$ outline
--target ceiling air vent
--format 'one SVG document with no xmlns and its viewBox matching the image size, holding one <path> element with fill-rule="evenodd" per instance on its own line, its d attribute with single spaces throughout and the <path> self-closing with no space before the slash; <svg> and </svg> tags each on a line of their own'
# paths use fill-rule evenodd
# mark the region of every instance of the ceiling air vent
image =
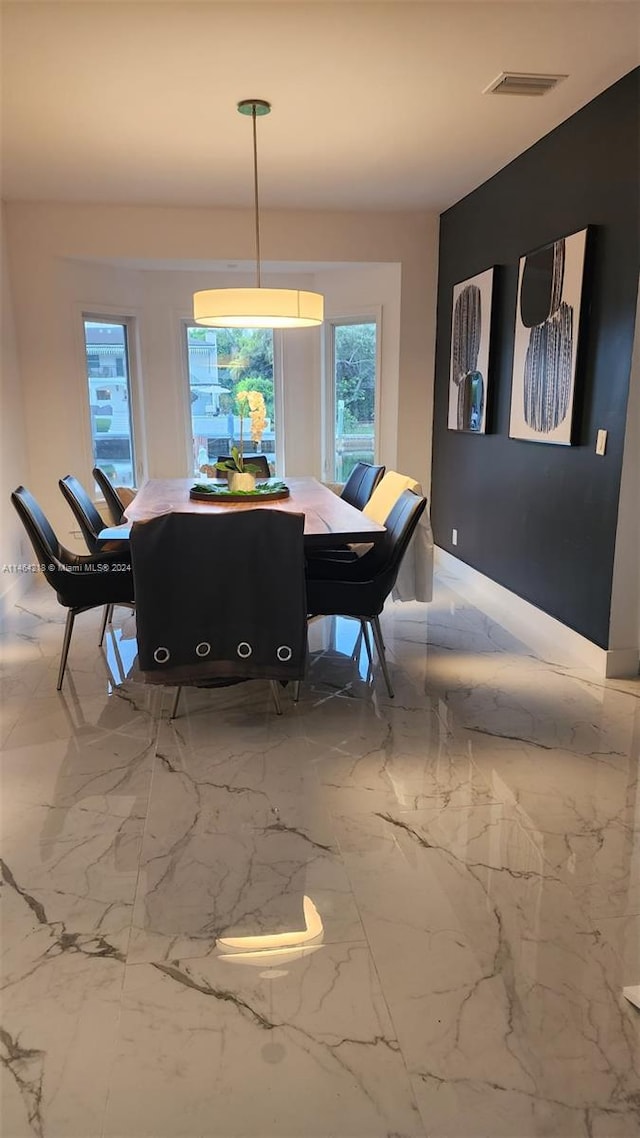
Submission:
<svg viewBox="0 0 640 1138">
<path fill-rule="evenodd" d="M 555 75 L 524 73 L 507 72 L 502 73 L 483 90 L 483 94 L 489 93 L 503 95 L 538 96 L 543 95 L 557 86 L 562 80 L 566 79 L 568 75 Z"/>
</svg>

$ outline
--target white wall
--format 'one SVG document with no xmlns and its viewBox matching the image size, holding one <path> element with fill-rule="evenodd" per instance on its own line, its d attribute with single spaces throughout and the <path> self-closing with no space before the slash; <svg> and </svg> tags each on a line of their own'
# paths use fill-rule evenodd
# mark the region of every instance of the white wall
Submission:
<svg viewBox="0 0 640 1138">
<path fill-rule="evenodd" d="M 0 510 L 1 535 L 0 558 L 0 616 L 10 593 L 14 595 L 24 583 L 24 576 L 4 570 L 4 566 L 36 561 L 23 528 L 10 501 L 10 494 L 20 483 L 28 483 L 28 471 L 22 391 L 17 359 L 14 317 L 5 234 L 5 218 L 3 209 L 0 216 L 1 276 L 1 361 L 0 384 Z"/>
<path fill-rule="evenodd" d="M 30 485 L 66 541 L 74 525 L 57 489 L 57 478 L 71 471 L 88 484 L 92 466 L 81 311 L 136 317 L 138 357 L 148 441 L 147 464 L 149 476 L 176 476 L 186 474 L 185 409 L 179 322 L 189 316 L 192 291 L 224 282 L 210 273 L 106 266 L 105 260 L 181 262 L 251 260 L 253 238 L 252 215 L 249 211 L 8 203 L 6 217 L 20 369 L 24 386 Z M 396 360 L 385 363 L 390 385 L 398 381 L 396 440 L 385 416 L 385 452 L 402 454 L 402 466 L 429 486 L 438 221 L 436 215 L 327 213 L 267 212 L 262 217 L 263 260 L 310 263 L 324 262 L 389 263 L 401 266 L 400 309 L 386 294 L 376 300 L 389 310 L 390 338 L 397 345 Z M 286 378 L 284 413 L 288 474 L 320 472 L 319 329 L 286 334 L 284 355 Z M 326 280 L 329 309 L 337 314 L 342 303 L 371 302 L 371 282 L 355 274 L 349 286 L 346 273 Z M 233 284 L 246 283 L 235 274 Z"/>
</svg>

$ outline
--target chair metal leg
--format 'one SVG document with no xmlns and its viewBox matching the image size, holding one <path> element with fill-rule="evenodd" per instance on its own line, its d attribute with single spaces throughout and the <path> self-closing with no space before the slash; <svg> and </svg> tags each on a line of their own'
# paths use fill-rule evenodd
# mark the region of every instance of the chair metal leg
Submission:
<svg viewBox="0 0 640 1138">
<path fill-rule="evenodd" d="M 391 683 L 385 654 L 385 650 L 378 616 L 373 616 L 371 620 L 372 629 L 381 666 L 390 698 L 394 698 L 394 693 Z"/>
<path fill-rule="evenodd" d="M 282 715 L 282 710 L 278 689 L 277 682 L 273 680 L 270 681 L 271 690 L 277 715 Z"/>
<path fill-rule="evenodd" d="M 99 642 L 99 647 L 102 647 L 107 624 L 112 624 L 114 605 L 112 604 L 106 604 L 104 610 L 104 614 L 101 628 L 101 632 Z"/>
<path fill-rule="evenodd" d="M 359 618 L 366 650 L 371 668 L 373 667 L 373 660 L 371 644 L 369 634 L 368 626 L 366 618 Z"/>
<path fill-rule="evenodd" d="M 176 691 L 172 708 L 169 719 L 172 720 L 177 716 L 178 707 L 182 688 L 183 687 L 179 686 Z"/>
<path fill-rule="evenodd" d="M 76 613 L 70 608 L 67 613 L 59 671 L 58 675 L 57 690 L 61 690 L 71 639 Z"/>
</svg>

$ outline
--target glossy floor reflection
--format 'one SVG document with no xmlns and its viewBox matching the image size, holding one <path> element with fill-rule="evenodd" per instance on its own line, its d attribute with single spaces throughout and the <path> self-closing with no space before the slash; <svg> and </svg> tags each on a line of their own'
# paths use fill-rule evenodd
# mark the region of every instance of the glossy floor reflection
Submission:
<svg viewBox="0 0 640 1138">
<path fill-rule="evenodd" d="M 640 1013 L 622 997 L 622 986 L 640 983 L 640 797 L 638 793 L 640 682 L 611 681 L 537 657 L 440 581 L 432 605 L 392 604 L 382 619 L 396 696 L 389 700 L 377 668 L 372 678 L 354 622 L 325 620 L 311 625 L 309 676 L 296 706 L 285 691 L 283 717 L 275 716 L 267 683 L 186 692 L 179 719 L 167 722 L 172 694 L 135 681 L 135 619 L 122 608 L 102 653 L 96 648 L 99 613 L 79 617 L 62 695 L 54 691 L 64 615 L 47 590 L 35 588 L 10 616 L 3 640 L 2 765 L 3 993 L 2 1138 L 538 1138 L 632 1138 L 640 1133 Z"/>
</svg>

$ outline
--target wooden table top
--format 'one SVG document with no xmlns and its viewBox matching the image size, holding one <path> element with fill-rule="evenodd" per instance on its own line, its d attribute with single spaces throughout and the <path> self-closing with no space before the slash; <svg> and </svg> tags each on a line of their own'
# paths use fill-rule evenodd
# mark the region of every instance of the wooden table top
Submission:
<svg viewBox="0 0 640 1138">
<path fill-rule="evenodd" d="M 374 542 L 380 539 L 386 528 L 371 520 L 359 510 L 347 503 L 315 479 L 310 477 L 295 477 L 285 479 L 290 491 L 290 497 L 280 501 L 260 503 L 256 500 L 231 504 L 191 501 L 189 491 L 195 479 L 151 479 L 144 483 L 125 511 L 126 522 L 143 521 L 171 512 L 180 512 L 214 514 L 231 510 L 264 509 L 275 509 L 305 514 L 305 544 L 310 548 L 329 547 L 348 542 Z M 129 525 L 117 527 L 110 527 L 100 532 L 102 540 L 128 537 Z"/>
</svg>

